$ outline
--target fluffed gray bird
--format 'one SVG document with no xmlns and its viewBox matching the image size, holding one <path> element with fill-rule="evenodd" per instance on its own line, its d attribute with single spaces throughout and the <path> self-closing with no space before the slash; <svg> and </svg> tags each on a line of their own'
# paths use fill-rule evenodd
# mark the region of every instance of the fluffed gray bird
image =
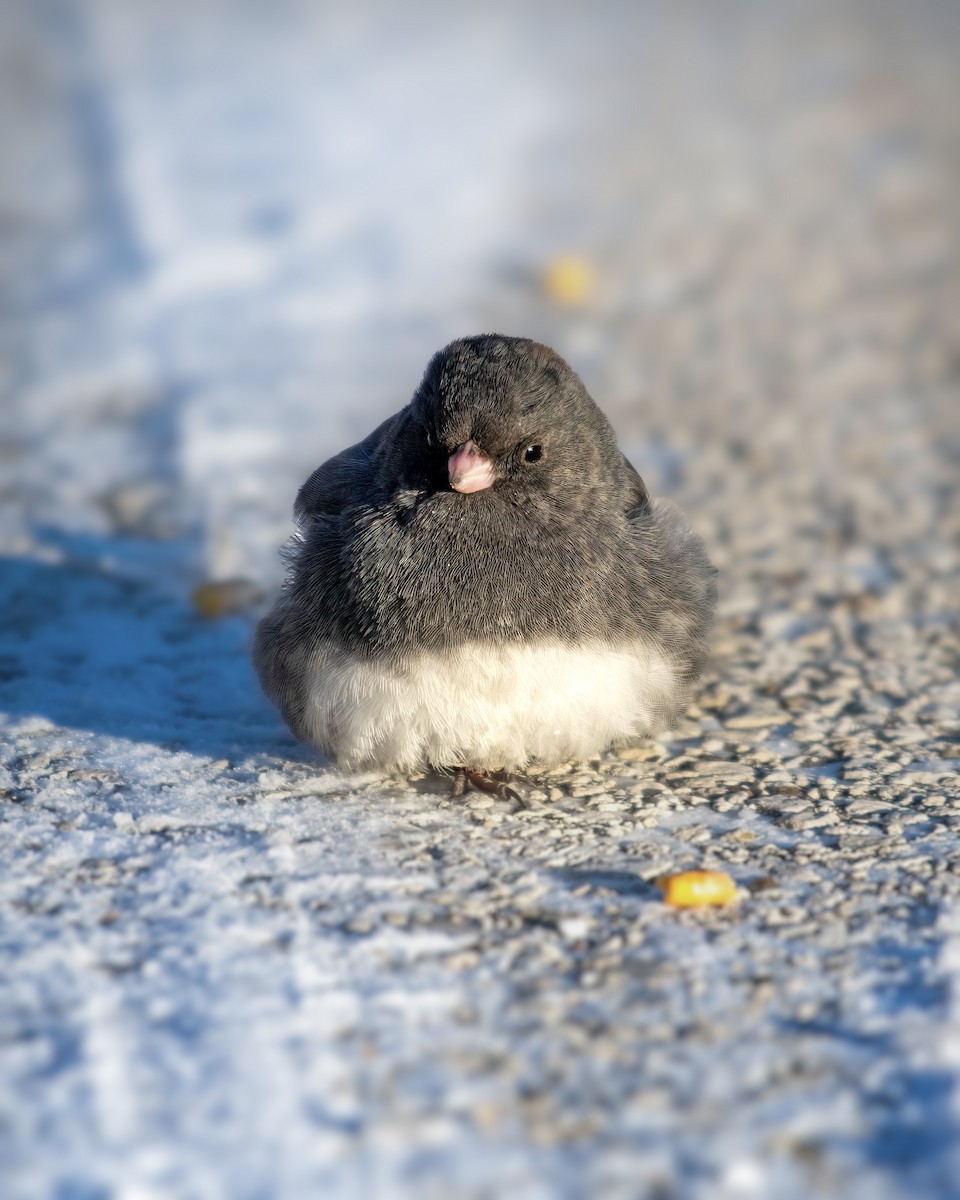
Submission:
<svg viewBox="0 0 960 1200">
<path fill-rule="evenodd" d="M 651 500 L 639 475 L 618 448 L 613 430 L 572 369 L 553 350 L 527 339 L 488 335 L 457 340 L 435 355 L 410 403 L 359 443 L 319 466 L 299 491 L 294 509 L 298 530 L 288 550 L 289 574 L 275 607 L 258 625 L 253 658 L 263 687 L 297 737 L 322 749 L 345 769 L 456 769 L 459 781 L 503 792 L 508 772 L 577 759 L 669 727 L 683 710 L 705 663 L 716 600 L 715 573 L 699 540 L 672 501 Z"/>
</svg>

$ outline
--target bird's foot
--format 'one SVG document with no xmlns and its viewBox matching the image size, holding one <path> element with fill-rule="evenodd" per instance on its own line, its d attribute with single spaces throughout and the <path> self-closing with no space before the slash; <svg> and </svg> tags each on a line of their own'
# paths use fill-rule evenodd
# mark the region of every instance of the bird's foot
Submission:
<svg viewBox="0 0 960 1200">
<path fill-rule="evenodd" d="M 462 796 L 470 789 L 489 794 L 493 794 L 500 798 L 513 800 L 522 805 L 523 801 L 519 793 L 508 785 L 512 782 L 519 782 L 519 777 L 506 771 L 482 771 L 460 766 L 455 768 L 451 796 L 457 798 Z"/>
</svg>

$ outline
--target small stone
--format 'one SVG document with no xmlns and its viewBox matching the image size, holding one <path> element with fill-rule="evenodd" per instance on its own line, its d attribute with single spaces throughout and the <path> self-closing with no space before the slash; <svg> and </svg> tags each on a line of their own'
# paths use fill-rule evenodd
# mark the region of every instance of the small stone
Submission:
<svg viewBox="0 0 960 1200">
<path fill-rule="evenodd" d="M 589 934 L 594 925 L 589 917 L 564 917 L 557 922 L 557 929 L 565 941 L 572 942 L 583 941 Z"/>
<path fill-rule="evenodd" d="M 621 746 L 616 751 L 617 756 L 626 761 L 633 761 L 644 762 L 655 761 L 665 758 L 667 751 L 663 746 L 659 745 Z"/>
<path fill-rule="evenodd" d="M 799 831 L 824 827 L 838 823 L 840 819 L 837 813 L 833 811 L 806 813 L 797 814 L 789 817 L 783 822 L 784 826 L 790 830 Z"/>
<path fill-rule="evenodd" d="M 753 712 L 727 718 L 723 723 L 726 728 L 737 730 L 761 729 L 786 723 L 789 718 L 784 712 Z"/>
<path fill-rule="evenodd" d="M 804 797 L 791 797 L 791 796 L 777 795 L 765 796 L 758 806 L 762 812 L 774 814 L 794 814 L 807 811 L 812 807 L 812 801 Z"/>
<path fill-rule="evenodd" d="M 866 797 L 864 798 L 857 798 L 850 802 L 846 809 L 847 814 L 852 815 L 859 815 L 874 812 L 880 812 L 885 810 L 896 809 L 897 805 L 880 800 L 873 797 Z"/>
</svg>

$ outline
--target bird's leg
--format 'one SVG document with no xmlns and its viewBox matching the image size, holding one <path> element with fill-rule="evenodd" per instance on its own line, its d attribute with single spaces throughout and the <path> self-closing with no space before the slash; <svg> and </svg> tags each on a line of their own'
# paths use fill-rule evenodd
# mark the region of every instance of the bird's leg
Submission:
<svg viewBox="0 0 960 1200">
<path fill-rule="evenodd" d="M 497 796 L 502 799 L 510 799 L 522 804 L 522 798 L 514 789 L 507 785 L 511 782 L 518 782 L 520 778 L 506 771 L 482 771 L 460 766 L 455 769 L 451 796 L 455 798 L 463 796 L 466 791 L 470 789 Z"/>
</svg>

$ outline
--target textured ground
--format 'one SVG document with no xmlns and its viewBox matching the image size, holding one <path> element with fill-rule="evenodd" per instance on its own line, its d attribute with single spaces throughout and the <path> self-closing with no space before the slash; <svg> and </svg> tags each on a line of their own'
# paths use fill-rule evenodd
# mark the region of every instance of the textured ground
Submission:
<svg viewBox="0 0 960 1200">
<path fill-rule="evenodd" d="M 0 1190 L 5 1197 L 470 1197 L 940 1198 L 958 1195 L 960 1115 L 960 497 L 959 18 L 952 3 L 532 6 L 417 19 L 386 6 L 344 17 L 312 5 L 49 3 L 4 6 L 0 60 L 0 386 L 4 390 L 0 504 Z M 680 501 L 723 572 L 716 660 L 685 723 L 662 740 L 551 773 L 521 810 L 483 796 L 452 803 L 437 781 L 341 777 L 291 739 L 257 692 L 246 657 L 252 615 L 203 621 L 188 599 L 197 582 L 239 575 L 273 589 L 294 490 L 312 467 L 406 401 L 429 355 L 452 336 L 492 328 L 546 339 L 579 369 L 653 491 Z M 687 915 L 665 908 L 652 881 L 664 871 L 704 865 L 725 867 L 743 888 L 735 909 Z M 596 288 L 568 307 L 541 282 L 545 266 L 574 251 L 594 264 Z"/>
</svg>

